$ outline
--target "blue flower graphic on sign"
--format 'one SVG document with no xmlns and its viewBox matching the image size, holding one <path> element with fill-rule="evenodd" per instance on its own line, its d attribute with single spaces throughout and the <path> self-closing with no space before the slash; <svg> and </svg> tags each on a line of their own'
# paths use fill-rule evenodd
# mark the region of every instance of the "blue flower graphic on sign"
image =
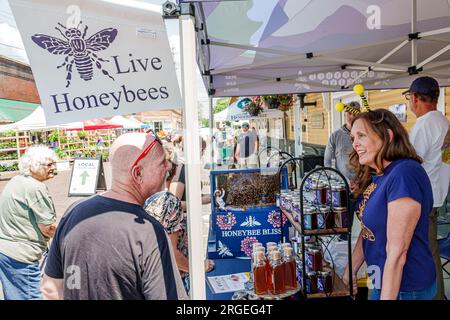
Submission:
<svg viewBox="0 0 450 320">
<path fill-rule="evenodd" d="M 287 218 L 278 211 L 273 210 L 268 216 L 268 217 L 267 221 L 275 228 L 280 228 L 282 223 L 283 227 L 287 221 Z"/>
<path fill-rule="evenodd" d="M 216 223 L 222 231 L 223 230 L 231 230 L 232 228 L 236 223 L 236 218 L 233 214 L 229 213 L 226 215 L 217 215 L 216 219 Z"/>
<path fill-rule="evenodd" d="M 34 34 L 31 38 L 38 46 L 55 55 L 66 55 L 63 63 L 56 68 L 65 67 L 67 73 L 66 78 L 67 82 L 66 87 L 69 87 L 72 76 L 72 68 L 74 64 L 81 79 L 87 81 L 91 80 L 93 76 L 94 64 L 104 75 L 110 77 L 114 82 L 114 79 L 102 66 L 101 62 L 109 62 L 109 60 L 105 60 L 99 57 L 95 52 L 106 50 L 115 39 L 118 33 L 117 29 L 111 28 L 107 28 L 100 31 L 85 39 L 88 27 L 86 24 L 83 33 L 78 29 L 82 22 L 80 21 L 79 25 L 75 28 L 67 28 L 60 23 L 57 24 L 65 29 L 64 34 L 59 27 L 55 27 L 65 40 L 42 34 Z"/>
</svg>

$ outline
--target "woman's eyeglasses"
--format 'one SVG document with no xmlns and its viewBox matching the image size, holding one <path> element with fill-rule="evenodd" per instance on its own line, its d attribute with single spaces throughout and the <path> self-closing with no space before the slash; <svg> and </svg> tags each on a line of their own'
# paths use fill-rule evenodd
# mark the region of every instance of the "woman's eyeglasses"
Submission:
<svg viewBox="0 0 450 320">
<path fill-rule="evenodd" d="M 51 162 L 49 163 L 41 163 L 41 166 L 48 167 L 46 168 L 51 168 L 51 167 L 56 165 L 56 162 Z"/>
</svg>

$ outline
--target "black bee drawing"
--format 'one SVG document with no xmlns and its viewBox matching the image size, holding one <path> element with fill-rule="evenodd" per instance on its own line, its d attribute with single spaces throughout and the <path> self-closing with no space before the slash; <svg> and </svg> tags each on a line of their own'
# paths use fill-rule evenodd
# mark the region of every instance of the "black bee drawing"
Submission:
<svg viewBox="0 0 450 320">
<path fill-rule="evenodd" d="M 116 28 L 107 28 L 100 31 L 85 39 L 88 27 L 87 24 L 84 28 L 83 34 L 79 28 L 82 22 L 80 22 L 76 28 L 67 28 L 60 23 L 57 24 L 66 30 L 63 33 L 59 27 L 54 28 L 63 36 L 65 40 L 42 34 L 36 34 L 31 37 L 33 41 L 40 47 L 55 55 L 66 55 L 64 62 L 56 68 L 65 67 L 67 74 L 66 78 L 67 82 L 66 87 L 69 87 L 72 76 L 72 69 L 74 62 L 81 79 L 87 81 L 92 79 L 93 75 L 93 65 L 100 69 L 102 73 L 110 78 L 114 81 L 114 79 L 102 66 L 101 62 L 109 62 L 109 60 L 102 59 L 94 52 L 102 51 L 109 47 L 116 37 L 118 32 Z"/>
</svg>

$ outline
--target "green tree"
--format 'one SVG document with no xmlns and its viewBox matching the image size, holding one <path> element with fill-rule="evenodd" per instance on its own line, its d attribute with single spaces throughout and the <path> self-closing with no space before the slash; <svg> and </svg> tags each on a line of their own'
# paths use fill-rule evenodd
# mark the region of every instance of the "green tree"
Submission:
<svg viewBox="0 0 450 320">
<path fill-rule="evenodd" d="M 202 128 L 209 128 L 210 124 L 210 123 L 209 119 L 205 118 L 201 119 L 200 120 L 200 124 Z"/>
<path fill-rule="evenodd" d="M 213 108 L 213 113 L 215 114 L 220 112 L 227 108 L 229 104 L 230 98 L 221 98 L 216 101 L 216 103 Z"/>
</svg>

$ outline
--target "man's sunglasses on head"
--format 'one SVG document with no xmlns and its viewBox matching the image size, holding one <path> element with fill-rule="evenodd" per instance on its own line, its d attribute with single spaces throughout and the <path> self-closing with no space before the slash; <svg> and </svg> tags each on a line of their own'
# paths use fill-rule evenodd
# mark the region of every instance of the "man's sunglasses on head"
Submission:
<svg viewBox="0 0 450 320">
<path fill-rule="evenodd" d="M 151 136 L 155 138 L 154 139 L 141 153 L 133 164 L 132 168 L 134 168 L 138 163 L 141 160 L 148 154 L 156 143 L 159 143 L 162 147 L 162 143 L 161 141 L 157 135 L 152 132 L 154 131 L 148 130 L 146 133 Z"/>
</svg>

